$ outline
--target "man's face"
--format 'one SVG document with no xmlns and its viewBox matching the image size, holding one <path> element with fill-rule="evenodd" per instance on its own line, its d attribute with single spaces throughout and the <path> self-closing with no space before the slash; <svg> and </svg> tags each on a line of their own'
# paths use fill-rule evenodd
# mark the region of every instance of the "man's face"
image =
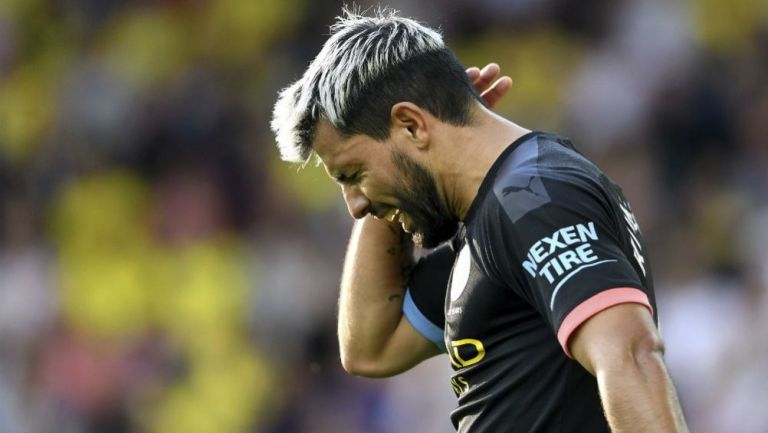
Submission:
<svg viewBox="0 0 768 433">
<path fill-rule="evenodd" d="M 394 135 L 384 142 L 379 142 L 367 136 L 359 135 L 347 138 L 341 137 L 329 123 L 323 121 L 318 124 L 313 147 L 323 162 L 327 171 L 341 186 L 345 201 L 352 216 L 358 219 L 370 214 L 376 217 L 400 223 L 405 231 L 412 234 L 414 242 L 426 248 L 431 248 L 452 237 L 458 227 L 458 221 L 449 210 L 441 197 L 434 177 L 427 168 L 405 152 Z"/>
</svg>

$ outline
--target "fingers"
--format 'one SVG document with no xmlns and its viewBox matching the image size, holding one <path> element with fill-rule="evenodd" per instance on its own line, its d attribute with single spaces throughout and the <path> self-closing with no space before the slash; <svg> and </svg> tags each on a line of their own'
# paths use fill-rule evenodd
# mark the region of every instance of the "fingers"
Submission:
<svg viewBox="0 0 768 433">
<path fill-rule="evenodd" d="M 479 81 L 487 86 L 491 84 L 500 74 L 500 68 L 498 64 L 494 63 L 488 63 L 480 72 L 480 77 Z"/>
<path fill-rule="evenodd" d="M 513 82 L 511 78 L 507 76 L 503 76 L 494 82 L 486 91 L 481 94 L 481 97 L 489 108 L 493 108 L 509 91 L 512 88 Z"/>
<path fill-rule="evenodd" d="M 481 94 L 486 91 L 498 76 L 500 72 L 500 67 L 494 63 L 488 63 L 482 70 L 476 67 L 471 67 L 466 70 L 468 76 L 476 91 Z"/>
<path fill-rule="evenodd" d="M 508 92 L 511 88 L 513 83 L 511 78 L 507 76 L 499 77 L 500 73 L 500 68 L 498 64 L 494 63 L 490 63 L 481 69 L 477 67 L 471 67 L 466 70 L 467 76 L 477 92 L 479 93 L 488 107 L 493 108 Z"/>
<path fill-rule="evenodd" d="M 474 85 L 475 81 L 480 77 L 480 69 L 474 66 L 467 69 L 466 68 L 466 72 L 471 83 Z"/>
</svg>

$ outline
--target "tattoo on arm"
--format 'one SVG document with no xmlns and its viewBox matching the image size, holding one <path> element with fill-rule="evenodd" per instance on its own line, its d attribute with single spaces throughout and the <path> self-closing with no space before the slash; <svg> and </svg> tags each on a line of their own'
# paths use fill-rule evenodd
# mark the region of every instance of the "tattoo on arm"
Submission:
<svg viewBox="0 0 768 433">
<path fill-rule="evenodd" d="M 400 300 L 402 297 L 402 295 L 398 294 L 394 294 L 390 296 L 389 295 L 388 301 L 391 303 Z"/>
<path fill-rule="evenodd" d="M 388 227 L 392 233 L 397 237 L 395 246 L 393 245 L 387 249 L 387 253 L 392 256 L 403 253 L 407 250 L 408 246 L 408 241 L 407 234 L 391 223 Z"/>
<path fill-rule="evenodd" d="M 392 224 L 388 225 L 388 227 L 393 234 L 397 236 L 397 243 L 389 247 L 386 251 L 388 255 L 393 256 L 401 255 L 401 263 L 400 272 L 402 284 L 404 289 L 414 266 L 412 262 L 412 257 L 410 256 L 411 248 L 410 240 L 408 234 L 403 231 L 396 225 Z M 394 301 L 397 298 L 401 297 L 403 295 L 394 295 L 389 298 L 390 302 Z"/>
</svg>

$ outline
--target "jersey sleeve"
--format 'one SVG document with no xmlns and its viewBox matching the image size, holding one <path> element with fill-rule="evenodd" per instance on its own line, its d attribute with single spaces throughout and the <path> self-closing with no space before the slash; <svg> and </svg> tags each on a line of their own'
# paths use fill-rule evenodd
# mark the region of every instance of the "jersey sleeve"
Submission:
<svg viewBox="0 0 768 433">
<path fill-rule="evenodd" d="M 411 274 L 406 291 L 403 307 L 403 313 L 411 325 L 422 335 L 445 352 L 445 348 L 443 335 L 444 331 L 444 302 L 449 277 L 455 256 L 453 250 L 447 245 L 439 248 L 422 258 L 417 263 Z"/>
<path fill-rule="evenodd" d="M 639 230 L 623 221 L 617 196 L 621 192 L 610 181 L 576 171 L 571 173 L 556 173 L 526 172 L 522 170 L 494 188 L 500 205 L 497 246 L 501 253 L 497 256 L 498 271 L 508 286 L 517 291 L 535 307 L 550 325 L 565 353 L 570 357 L 569 340 L 574 331 L 588 319 L 603 310 L 620 303 L 637 303 L 646 306 L 653 315 L 651 290 L 646 282 L 644 251 L 640 251 Z"/>
</svg>

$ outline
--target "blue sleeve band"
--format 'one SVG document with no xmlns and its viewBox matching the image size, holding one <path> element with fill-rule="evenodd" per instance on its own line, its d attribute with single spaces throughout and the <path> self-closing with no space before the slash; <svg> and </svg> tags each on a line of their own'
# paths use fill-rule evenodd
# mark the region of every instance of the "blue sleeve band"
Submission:
<svg viewBox="0 0 768 433">
<path fill-rule="evenodd" d="M 435 344 L 442 352 L 446 352 L 444 341 L 444 330 L 432 322 L 421 312 L 410 294 L 410 290 L 406 290 L 405 297 L 403 304 L 403 313 L 412 326 L 423 336 Z"/>
</svg>

